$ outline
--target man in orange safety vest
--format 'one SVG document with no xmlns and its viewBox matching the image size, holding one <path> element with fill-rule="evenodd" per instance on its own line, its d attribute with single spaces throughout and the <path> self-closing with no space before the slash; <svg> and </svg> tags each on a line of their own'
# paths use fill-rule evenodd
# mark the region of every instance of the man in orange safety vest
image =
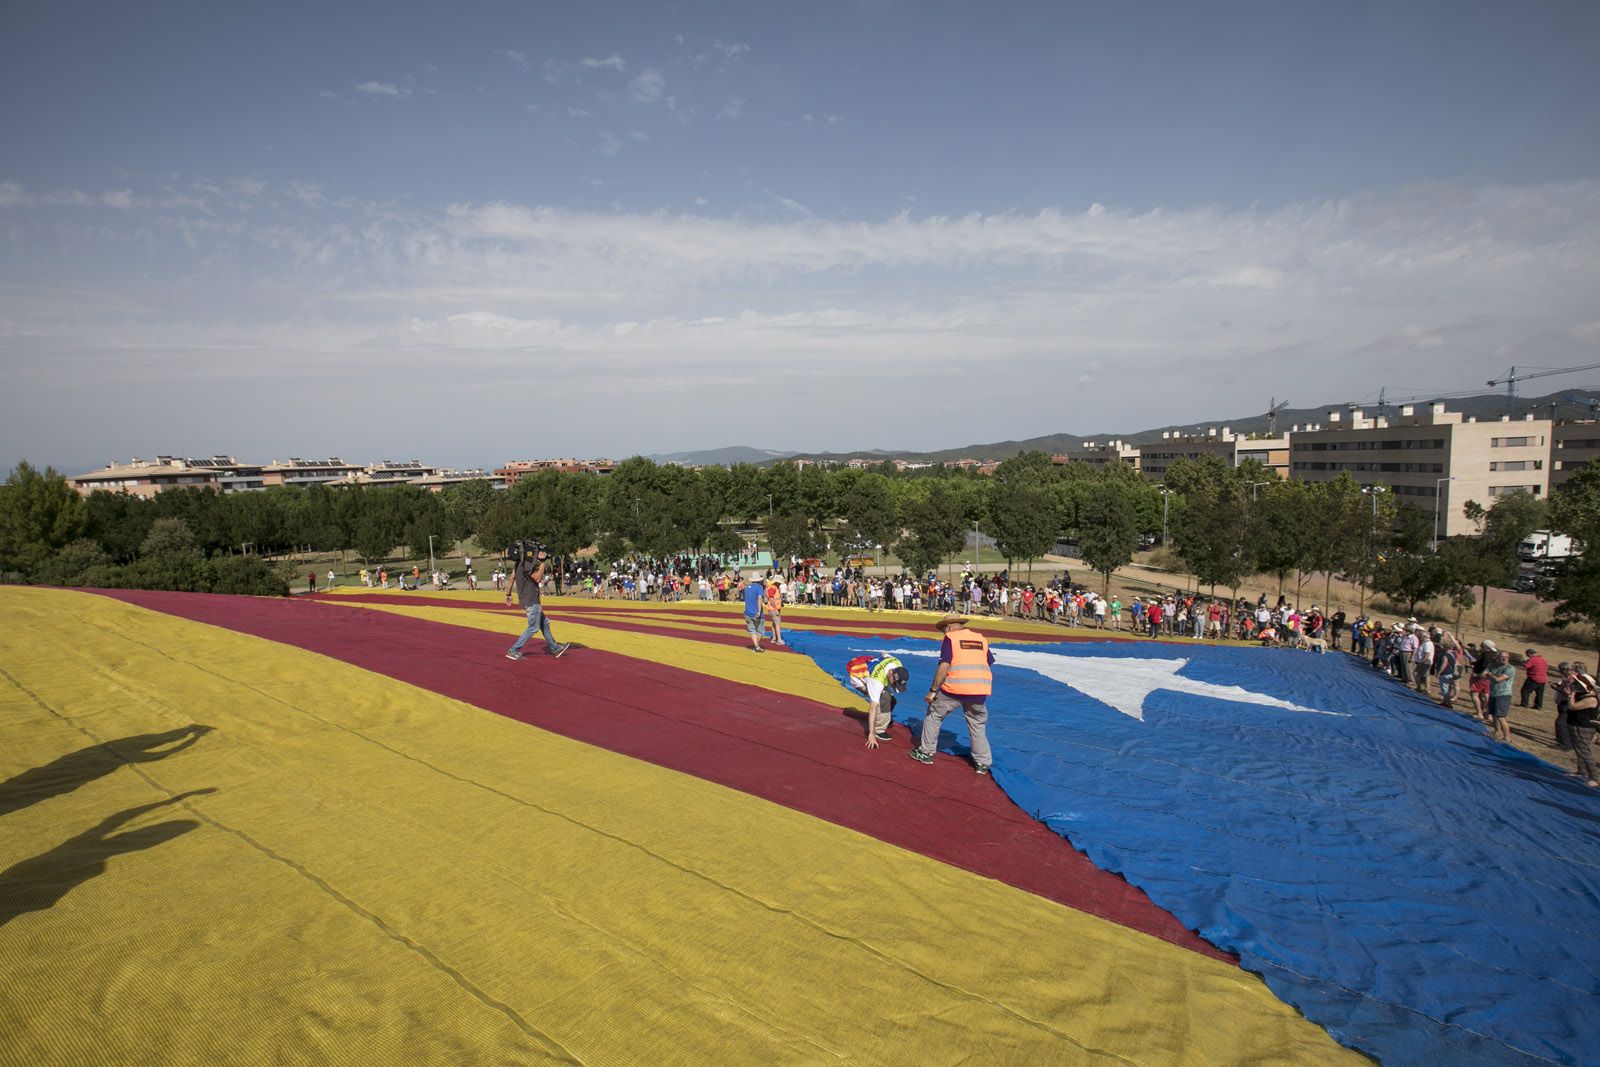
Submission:
<svg viewBox="0 0 1600 1067">
<path fill-rule="evenodd" d="M 962 711 L 970 733 L 972 758 L 977 774 L 990 774 L 992 756 L 986 733 L 987 712 L 986 702 L 992 690 L 992 669 L 994 657 L 984 636 L 966 627 L 970 618 L 952 611 L 935 624 L 943 633 L 940 661 L 926 700 L 927 706 L 919 744 L 909 755 L 924 764 L 932 764 L 943 719 L 958 708 Z"/>
</svg>

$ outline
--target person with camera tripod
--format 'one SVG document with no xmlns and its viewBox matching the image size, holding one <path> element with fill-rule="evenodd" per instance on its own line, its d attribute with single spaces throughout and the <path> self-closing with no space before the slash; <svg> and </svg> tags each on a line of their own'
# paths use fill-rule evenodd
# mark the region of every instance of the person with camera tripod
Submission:
<svg viewBox="0 0 1600 1067">
<path fill-rule="evenodd" d="M 570 648 L 570 643 L 558 643 L 553 636 L 548 618 L 543 611 L 541 584 L 544 578 L 548 561 L 547 553 L 541 548 L 535 553 L 528 550 L 533 546 L 519 545 L 513 565 L 511 585 L 507 588 L 505 601 L 508 606 L 512 603 L 513 591 L 527 618 L 527 627 L 506 654 L 506 658 L 515 661 L 523 658 L 522 647 L 537 632 L 541 633 L 547 645 L 546 653 L 558 658 Z"/>
</svg>

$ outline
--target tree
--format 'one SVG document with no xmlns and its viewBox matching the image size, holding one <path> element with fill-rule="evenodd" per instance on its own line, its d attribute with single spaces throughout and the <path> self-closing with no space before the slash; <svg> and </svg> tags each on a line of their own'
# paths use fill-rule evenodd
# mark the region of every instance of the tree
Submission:
<svg viewBox="0 0 1600 1067">
<path fill-rule="evenodd" d="M 961 508 L 961 500 L 944 480 L 932 480 L 923 491 L 909 498 L 903 506 L 902 517 L 904 532 L 894 549 L 908 571 L 920 577 L 934 570 L 948 555 L 959 550 L 964 542 L 965 518 Z"/>
<path fill-rule="evenodd" d="M 1138 514 L 1135 496 L 1126 482 L 1114 479 L 1103 479 L 1085 499 L 1080 519 L 1079 542 L 1085 562 L 1103 577 L 1103 594 L 1108 592 L 1110 575 L 1114 570 L 1129 563 L 1138 544 Z"/>
<path fill-rule="evenodd" d="M 24 460 L 14 468 L 5 484 L 0 486 L 0 571 L 31 572 L 56 552 L 82 534 L 86 526 L 87 512 L 85 501 L 54 468 L 48 467 L 41 473 Z"/>
<path fill-rule="evenodd" d="M 110 562 L 127 563 L 136 558 L 138 549 L 154 519 L 154 512 L 149 502 L 129 494 L 97 490 L 86 499 L 86 536 L 95 541 L 111 558 Z"/>
<path fill-rule="evenodd" d="M 487 512 L 501 492 L 488 479 L 474 479 L 446 487 L 441 494 L 443 498 L 450 528 L 450 535 L 455 540 L 465 540 L 478 530 Z"/>
<path fill-rule="evenodd" d="M 1058 530 L 1055 508 L 1051 493 L 1043 484 L 1031 477 L 1012 477 L 991 482 L 988 487 L 986 506 L 989 531 L 1002 555 L 1009 561 L 1024 560 L 1030 563 L 1049 551 L 1055 541 Z"/>
<path fill-rule="evenodd" d="M 775 562 L 795 557 L 810 558 L 821 556 L 823 549 L 822 541 L 808 516 L 801 514 L 780 514 L 773 517 L 767 524 L 768 543 Z"/>
<path fill-rule="evenodd" d="M 878 545 L 891 545 L 899 534 L 898 508 L 889 480 L 880 474 L 868 473 L 849 480 L 840 491 L 838 503 L 841 516 L 845 521 L 849 536 L 857 541 Z"/>
<path fill-rule="evenodd" d="M 1398 603 L 1406 603 L 1408 615 L 1414 615 L 1418 604 L 1446 591 L 1449 585 L 1448 565 L 1440 556 L 1428 551 L 1407 551 L 1396 549 L 1384 556 L 1376 571 L 1374 587 Z"/>
<path fill-rule="evenodd" d="M 1551 527 L 1584 542 L 1588 549 L 1582 557 L 1569 561 L 1554 578 L 1552 585 L 1540 598 L 1556 602 L 1551 625 L 1561 628 L 1584 623 L 1596 628 L 1596 635 L 1600 638 L 1600 471 L 1594 463 L 1577 471 L 1550 499 L 1549 520 Z"/>
<path fill-rule="evenodd" d="M 1457 571 L 1462 580 L 1480 589 L 1482 608 L 1479 625 L 1485 628 L 1489 586 L 1507 587 L 1513 583 L 1519 571 L 1518 547 L 1545 519 L 1544 503 L 1524 492 L 1499 497 L 1487 511 L 1474 501 L 1467 500 L 1462 511 L 1478 530 L 1472 559 L 1459 555 Z"/>
<path fill-rule="evenodd" d="M 1198 581 L 1209 583 L 1214 591 L 1217 585 L 1232 588 L 1254 571 L 1254 556 L 1249 532 L 1250 514 L 1248 493 L 1240 480 L 1230 479 L 1213 488 L 1198 489 L 1184 498 L 1175 516 L 1170 521 L 1175 549 Z"/>
<path fill-rule="evenodd" d="M 1295 603 L 1298 608 L 1305 572 L 1316 567 L 1322 557 L 1323 532 L 1321 526 L 1326 495 L 1322 484 L 1293 481 L 1274 483 L 1253 503 L 1252 510 L 1259 520 L 1255 527 L 1259 532 L 1257 547 L 1261 566 L 1278 578 L 1280 596 L 1288 571 L 1296 572 Z"/>
</svg>

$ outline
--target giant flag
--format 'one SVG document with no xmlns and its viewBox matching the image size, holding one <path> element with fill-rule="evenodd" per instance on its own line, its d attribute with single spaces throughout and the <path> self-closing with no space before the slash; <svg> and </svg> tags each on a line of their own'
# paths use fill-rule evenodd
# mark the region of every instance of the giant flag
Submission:
<svg viewBox="0 0 1600 1067">
<path fill-rule="evenodd" d="M 989 725 L 997 781 L 1016 803 L 1110 870 L 1119 871 L 1213 944 L 1236 953 L 1282 997 L 1345 1043 L 1396 1064 L 1600 1063 L 1600 795 L 1531 756 L 1487 739 L 1475 723 L 1424 700 L 1351 656 L 1151 643 L 999 647 Z M 936 664 L 936 642 L 795 634 L 792 643 L 841 680 L 850 656 L 892 648 L 912 671 L 911 693 L 921 694 Z M 947 718 L 940 749 L 965 755 L 965 725 Z M 917 730 L 922 701 L 906 700 L 896 715 Z"/>
</svg>

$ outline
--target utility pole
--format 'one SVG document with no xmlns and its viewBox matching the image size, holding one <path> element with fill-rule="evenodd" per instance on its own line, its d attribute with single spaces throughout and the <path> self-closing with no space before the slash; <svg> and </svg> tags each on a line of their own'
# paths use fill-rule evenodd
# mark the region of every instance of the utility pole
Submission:
<svg viewBox="0 0 1600 1067">
<path fill-rule="evenodd" d="M 1163 500 L 1162 541 L 1163 548 L 1167 547 L 1168 535 L 1168 497 L 1174 492 L 1166 488 L 1163 483 L 1158 490 L 1162 496 Z"/>
<path fill-rule="evenodd" d="M 1372 518 L 1371 527 L 1368 534 L 1368 555 L 1370 563 L 1374 548 L 1373 541 L 1376 535 L 1376 525 L 1379 495 L 1388 490 L 1385 486 L 1375 484 L 1361 488 L 1361 493 L 1371 496 L 1372 504 Z M 1358 606 L 1358 613 L 1364 613 L 1365 597 L 1367 589 L 1367 583 L 1365 577 L 1360 586 L 1360 602 Z"/>
<path fill-rule="evenodd" d="M 429 535 L 428 539 L 429 543 L 430 573 L 430 577 L 436 572 L 436 568 L 433 545 L 434 545 L 435 535 Z"/>
</svg>

